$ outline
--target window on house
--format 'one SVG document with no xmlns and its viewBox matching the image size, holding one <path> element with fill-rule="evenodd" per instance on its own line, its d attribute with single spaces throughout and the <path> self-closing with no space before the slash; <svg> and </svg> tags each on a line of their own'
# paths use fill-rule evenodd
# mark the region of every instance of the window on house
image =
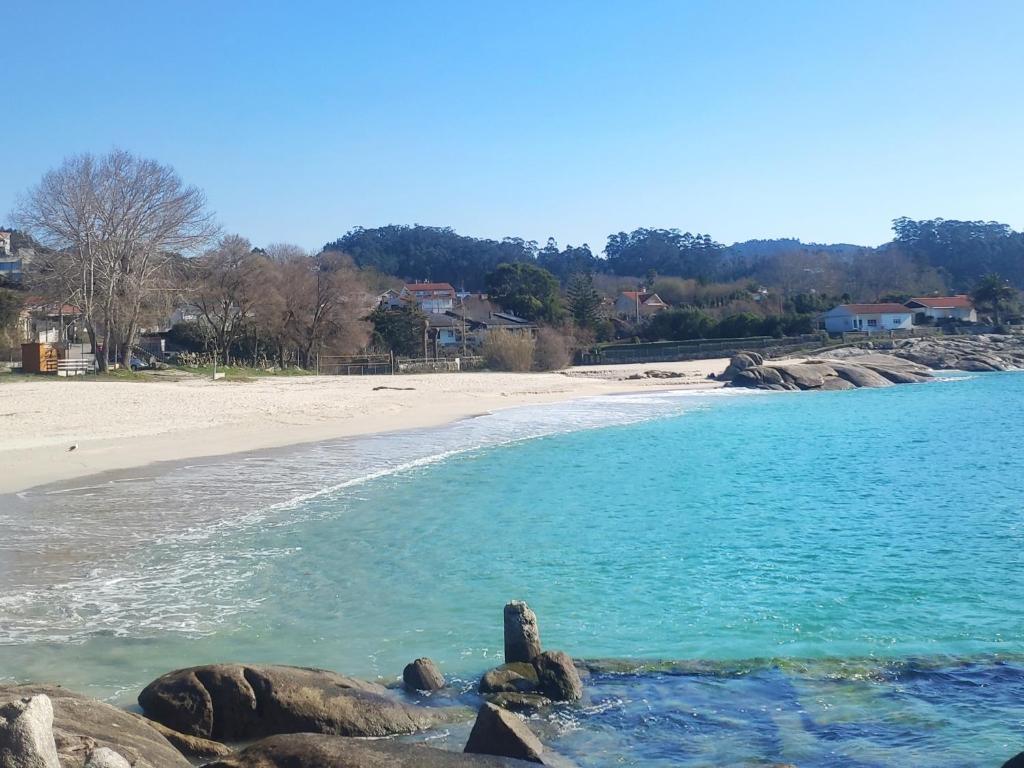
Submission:
<svg viewBox="0 0 1024 768">
<path fill-rule="evenodd" d="M 876 327 L 878 324 L 878 320 L 876 319 L 868 319 L 866 324 L 870 327 Z"/>
</svg>

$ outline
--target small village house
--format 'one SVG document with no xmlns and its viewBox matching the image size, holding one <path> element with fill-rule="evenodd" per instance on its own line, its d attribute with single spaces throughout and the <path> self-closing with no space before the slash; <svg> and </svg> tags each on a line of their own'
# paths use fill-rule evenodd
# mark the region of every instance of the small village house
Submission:
<svg viewBox="0 0 1024 768">
<path fill-rule="evenodd" d="M 638 321 L 669 308 L 667 304 L 655 293 L 641 290 L 639 291 L 623 291 L 617 298 L 614 305 L 615 314 L 620 317 L 632 319 Z"/>
<path fill-rule="evenodd" d="M 830 333 L 859 332 L 874 333 L 913 329 L 913 310 L 897 303 L 877 303 L 875 304 L 851 304 L 839 305 L 824 314 L 825 329 Z"/>
<path fill-rule="evenodd" d="M 467 350 L 476 350 L 481 346 L 490 332 L 500 330 L 515 334 L 536 335 L 538 328 L 535 323 L 508 312 L 501 311 L 495 304 L 482 295 L 467 295 L 459 300 L 454 309 L 442 315 L 432 315 L 428 317 L 429 332 L 435 341 L 437 350 L 461 350 L 464 345 Z"/>
<path fill-rule="evenodd" d="M 443 314 L 453 309 L 457 300 L 456 292 L 453 286 L 448 283 L 418 283 L 406 284 L 396 296 L 392 291 L 386 293 L 381 297 L 388 307 L 395 308 L 412 303 L 419 307 L 426 314 Z"/>
<path fill-rule="evenodd" d="M 966 322 L 977 322 L 977 314 L 969 295 L 956 295 L 944 297 L 927 297 L 913 298 L 905 303 L 906 307 L 914 312 L 916 323 L 924 323 L 926 318 L 936 321 L 950 319 Z"/>
</svg>

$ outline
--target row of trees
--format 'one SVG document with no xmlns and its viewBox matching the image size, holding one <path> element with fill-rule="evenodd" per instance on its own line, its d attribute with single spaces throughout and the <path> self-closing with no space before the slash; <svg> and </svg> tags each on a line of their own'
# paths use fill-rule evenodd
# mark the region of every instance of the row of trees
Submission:
<svg viewBox="0 0 1024 768">
<path fill-rule="evenodd" d="M 310 254 L 296 246 L 279 244 L 263 249 L 253 248 L 249 240 L 237 235 L 229 235 L 200 257 L 179 263 L 179 283 L 183 300 L 196 309 L 201 318 L 187 330 L 210 351 L 215 351 L 226 364 L 238 359 L 272 360 L 282 367 L 290 363 L 311 368 L 317 354 L 351 354 L 364 348 L 370 337 L 370 324 L 363 318 L 372 296 L 367 274 L 358 270 L 347 256 L 333 252 Z"/>
</svg>

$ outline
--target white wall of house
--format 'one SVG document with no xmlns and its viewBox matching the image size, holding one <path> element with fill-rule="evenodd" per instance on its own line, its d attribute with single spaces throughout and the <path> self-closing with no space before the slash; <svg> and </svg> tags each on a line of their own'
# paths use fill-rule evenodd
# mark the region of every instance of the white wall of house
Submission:
<svg viewBox="0 0 1024 768">
<path fill-rule="evenodd" d="M 956 319 L 971 322 L 977 322 L 977 314 L 974 308 L 948 308 L 944 309 L 940 308 L 918 308 L 913 310 L 915 315 L 922 314 L 935 320 L 948 319 Z"/>
<path fill-rule="evenodd" d="M 902 313 L 854 313 L 841 307 L 837 307 L 825 314 L 825 329 L 831 333 L 856 332 L 876 333 L 897 330 L 910 330 L 913 326 L 913 313 L 909 311 Z"/>
</svg>

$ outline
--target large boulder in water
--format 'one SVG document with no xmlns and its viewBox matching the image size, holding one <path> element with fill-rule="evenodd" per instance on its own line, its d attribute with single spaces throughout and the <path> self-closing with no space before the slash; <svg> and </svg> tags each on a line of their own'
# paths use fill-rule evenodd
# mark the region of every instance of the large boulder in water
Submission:
<svg viewBox="0 0 1024 768">
<path fill-rule="evenodd" d="M 231 757 L 207 764 L 205 768 L 332 768 L 524 768 L 531 763 L 507 758 L 450 752 L 419 745 L 384 741 L 368 741 L 321 734 L 303 733 L 273 736 L 259 741 Z"/>
<path fill-rule="evenodd" d="M 552 700 L 561 701 L 577 701 L 582 698 L 583 688 L 581 679 L 571 658 L 566 653 L 559 651 L 549 651 L 543 653 L 534 659 L 534 665 L 538 673 L 539 691 Z"/>
<path fill-rule="evenodd" d="M 274 734 L 308 732 L 364 737 L 377 737 L 413 732 L 450 719 L 448 711 L 438 708 L 426 709 L 405 704 L 392 696 L 383 686 L 343 676 L 327 670 L 265 665 L 218 664 L 179 670 L 166 674 L 148 685 L 137 698 L 147 716 L 179 732 L 219 741 L 245 740 Z"/>
<path fill-rule="evenodd" d="M 4 768 L 60 768 L 53 729 L 53 707 L 48 695 L 38 694 L 31 697 L 12 701 L 0 707 L 0 765 Z"/>
<path fill-rule="evenodd" d="M 21 686 L 0 686 L 0 707 L 15 702 L 43 694 L 49 698 L 53 709 L 53 736 L 62 768 L 83 768 L 89 754 L 103 747 L 108 748 L 126 758 L 133 768 L 190 768 L 190 763 L 159 732 L 135 715 L 105 703 L 50 685 L 25 685 Z"/>
<path fill-rule="evenodd" d="M 538 673 L 533 664 L 522 662 L 515 662 L 502 665 L 485 673 L 479 685 L 479 692 L 486 693 L 517 692 L 522 693 L 537 691 L 539 683 Z"/>
<path fill-rule="evenodd" d="M 542 754 L 544 750 L 542 744 L 522 720 L 516 715 L 489 703 L 484 703 L 481 707 L 464 750 L 467 753 L 482 754 L 516 758 L 530 762 L 543 764 Z"/>
<path fill-rule="evenodd" d="M 529 662 L 542 651 L 537 618 L 535 614 L 524 601 L 514 600 L 504 606 L 504 654 L 506 663 L 519 662 Z"/>
<path fill-rule="evenodd" d="M 409 692 L 424 691 L 435 691 L 445 687 L 445 679 L 433 661 L 428 658 L 419 658 L 405 666 L 403 673 L 403 685 Z"/>
</svg>

